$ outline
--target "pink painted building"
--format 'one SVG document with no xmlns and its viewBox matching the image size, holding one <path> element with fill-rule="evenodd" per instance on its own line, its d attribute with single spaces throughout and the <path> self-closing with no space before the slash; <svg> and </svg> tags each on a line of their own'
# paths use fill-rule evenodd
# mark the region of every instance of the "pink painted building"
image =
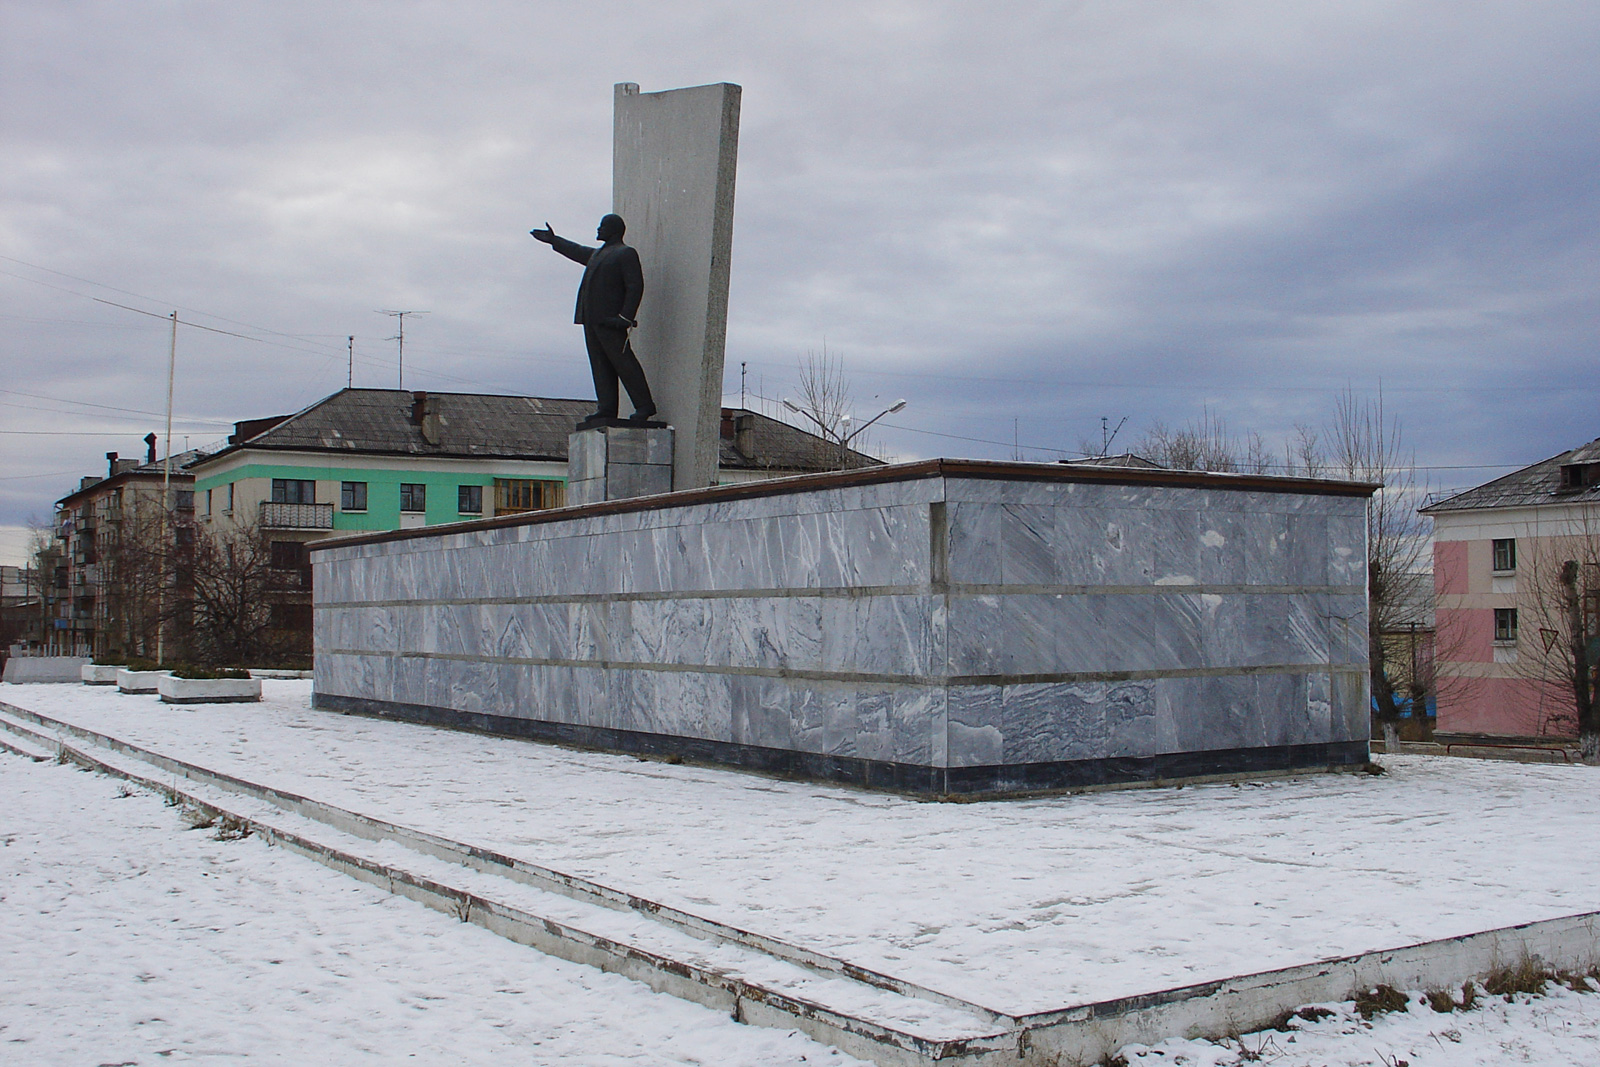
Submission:
<svg viewBox="0 0 1600 1067">
<path fill-rule="evenodd" d="M 1433 519 L 1438 733 L 1523 738 L 1574 737 L 1577 731 L 1573 686 L 1575 630 L 1583 643 L 1595 639 L 1600 605 L 1600 439 L 1421 509 Z"/>
</svg>

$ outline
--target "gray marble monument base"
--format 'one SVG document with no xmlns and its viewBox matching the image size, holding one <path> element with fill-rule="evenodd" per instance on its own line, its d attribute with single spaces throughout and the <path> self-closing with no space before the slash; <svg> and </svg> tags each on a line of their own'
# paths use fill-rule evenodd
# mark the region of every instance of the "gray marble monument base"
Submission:
<svg viewBox="0 0 1600 1067">
<path fill-rule="evenodd" d="M 567 503 L 574 506 L 666 493 L 672 490 L 674 433 L 672 428 L 663 426 L 644 427 L 609 425 L 580 430 L 569 435 Z"/>
<path fill-rule="evenodd" d="M 313 544 L 317 706 L 629 752 L 668 755 L 919 794 L 989 794 L 1355 766 L 1367 761 L 1365 486 L 1294 479 L 930 460 L 924 463 L 685 492 L 427 530 L 360 535 Z"/>
</svg>

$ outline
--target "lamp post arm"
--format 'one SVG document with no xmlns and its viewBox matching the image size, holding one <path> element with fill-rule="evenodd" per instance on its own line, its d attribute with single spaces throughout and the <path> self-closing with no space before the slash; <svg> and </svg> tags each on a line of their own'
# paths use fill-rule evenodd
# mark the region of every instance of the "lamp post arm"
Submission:
<svg viewBox="0 0 1600 1067">
<path fill-rule="evenodd" d="M 891 412 L 894 409 L 886 409 L 859 427 L 841 440 L 841 444 L 847 446 L 851 440 L 866 430 L 880 419 Z"/>
</svg>

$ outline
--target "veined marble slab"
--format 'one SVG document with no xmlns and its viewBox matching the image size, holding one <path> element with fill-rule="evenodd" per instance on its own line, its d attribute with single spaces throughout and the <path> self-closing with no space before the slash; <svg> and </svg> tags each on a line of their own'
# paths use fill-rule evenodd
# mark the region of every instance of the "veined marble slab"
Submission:
<svg viewBox="0 0 1600 1067">
<path fill-rule="evenodd" d="M 671 753 L 926 793 L 1011 791 L 1365 763 L 1367 727 L 1365 486 L 1136 471 L 1078 481 L 1058 466 L 969 464 L 951 471 L 922 464 L 846 476 L 657 497 L 633 507 L 595 506 L 432 532 L 339 539 L 313 548 L 317 704 L 636 751 Z"/>
</svg>

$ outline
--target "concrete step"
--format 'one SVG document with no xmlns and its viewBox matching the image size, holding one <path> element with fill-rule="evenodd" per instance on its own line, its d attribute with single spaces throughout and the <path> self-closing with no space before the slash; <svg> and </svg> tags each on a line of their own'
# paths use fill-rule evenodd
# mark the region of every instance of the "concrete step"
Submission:
<svg viewBox="0 0 1600 1067">
<path fill-rule="evenodd" d="M 267 841 L 555 956 L 627 975 L 657 990 L 724 1011 L 747 1023 L 798 1030 L 850 1053 L 884 1065 L 1015 1063 L 1019 1044 L 1016 1021 L 993 1012 L 865 970 L 839 960 L 656 904 L 611 888 L 179 761 L 12 705 L 0 704 L 0 728 L 9 743 L 47 759 L 56 755 L 147 786 L 197 808 L 233 817 Z"/>
</svg>

